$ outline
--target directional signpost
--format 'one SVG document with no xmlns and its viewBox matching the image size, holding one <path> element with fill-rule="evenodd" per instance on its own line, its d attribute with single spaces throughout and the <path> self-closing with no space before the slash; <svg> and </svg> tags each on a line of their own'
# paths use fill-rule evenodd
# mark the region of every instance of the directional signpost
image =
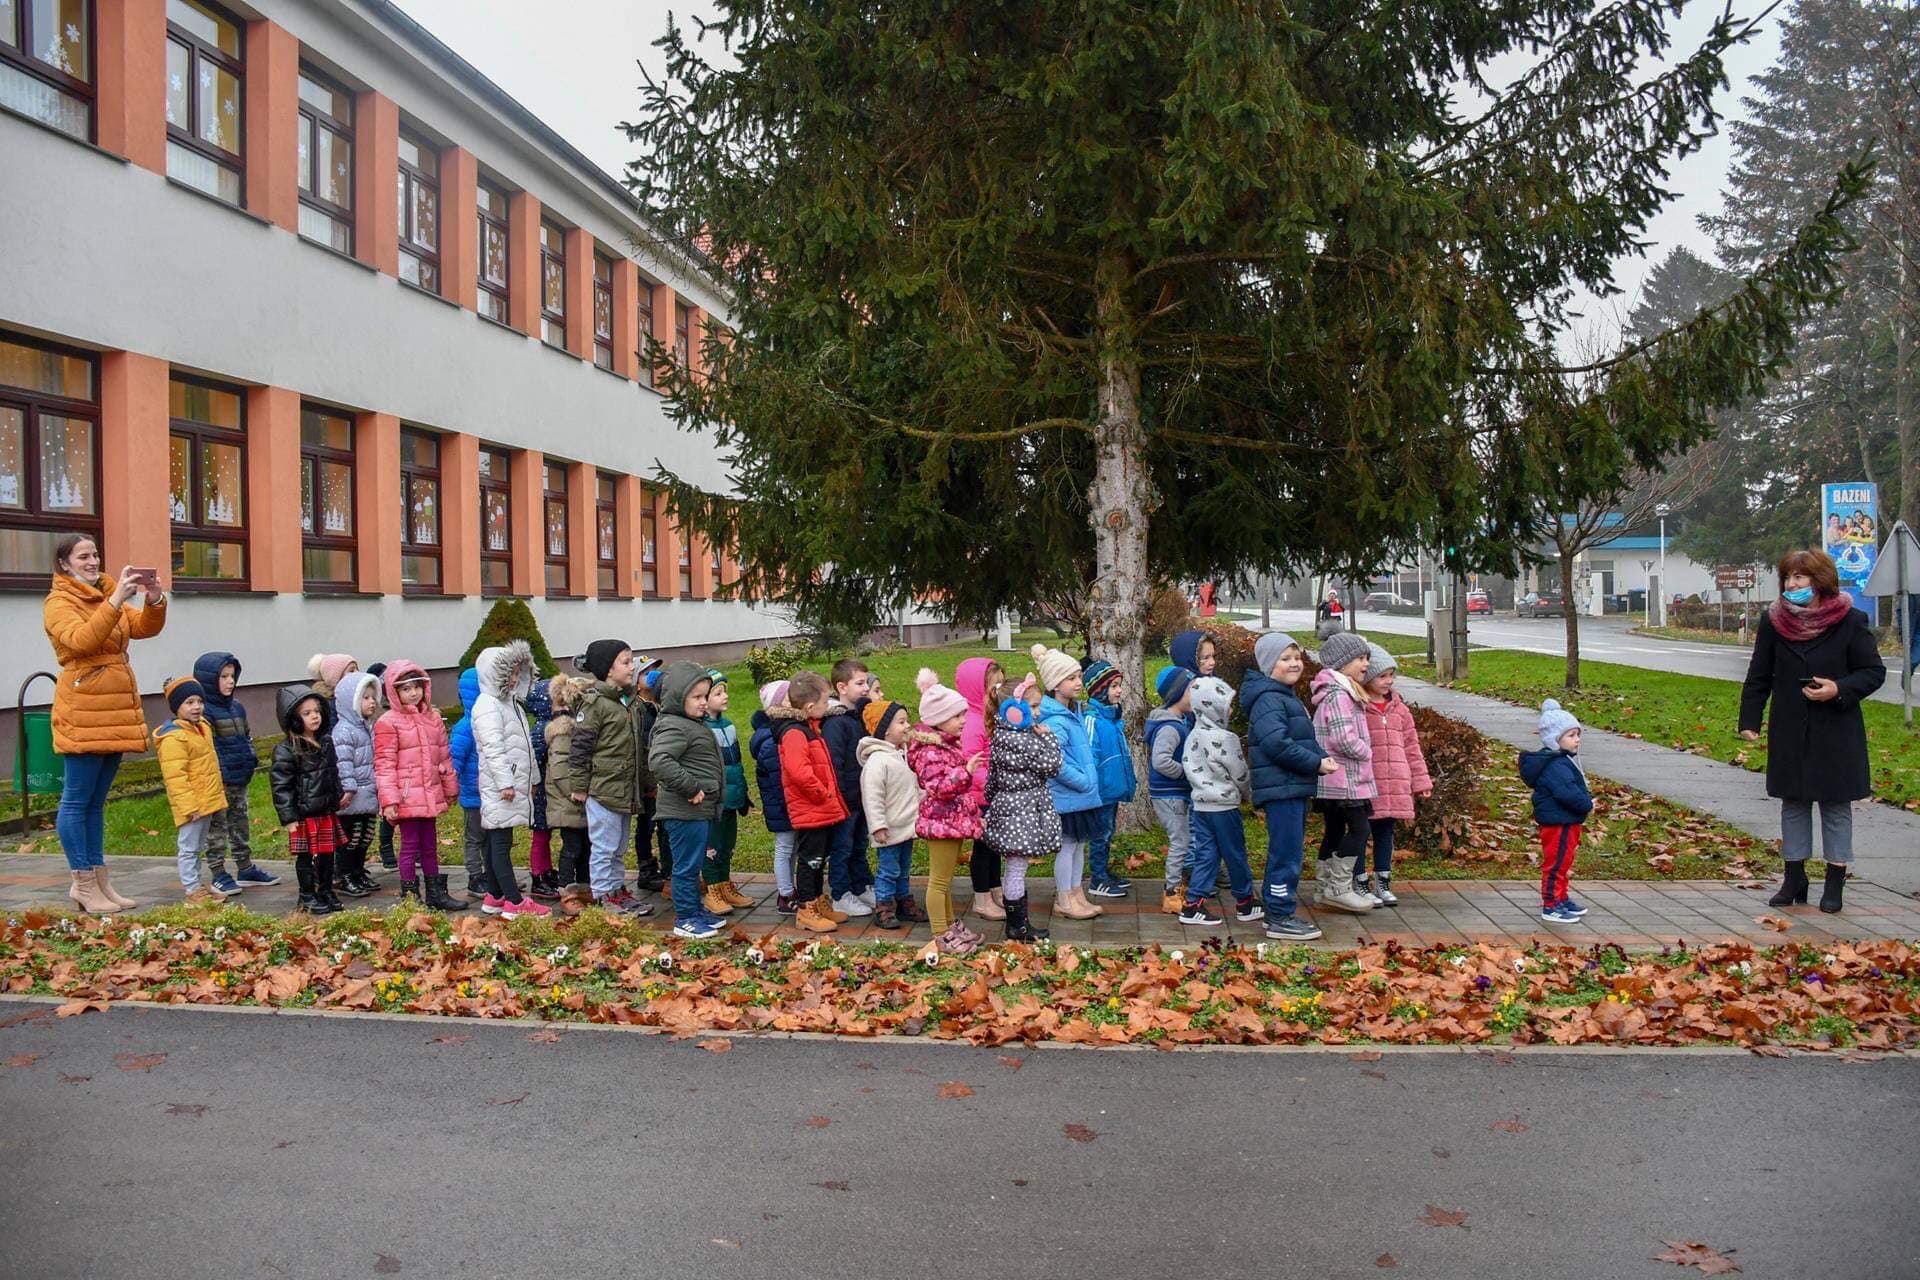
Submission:
<svg viewBox="0 0 1920 1280">
<path fill-rule="evenodd" d="M 1724 592 L 1737 590 L 1742 593 L 1741 642 L 1745 643 L 1748 608 L 1747 595 L 1756 584 L 1756 571 L 1752 565 L 1718 565 L 1715 570 L 1715 579 L 1717 591 L 1722 597 L 1718 614 L 1721 624 L 1719 629 L 1724 632 Z"/>
<path fill-rule="evenodd" d="M 1920 593 L 1920 541 L 1903 521 L 1895 524 L 1866 582 L 1863 593 L 1868 596 L 1893 595 L 1897 597 L 1897 616 L 1901 648 L 1900 660 L 1904 668 L 1901 681 L 1904 721 L 1910 727 L 1912 723 L 1912 694 L 1913 678 L 1910 597 Z"/>
</svg>

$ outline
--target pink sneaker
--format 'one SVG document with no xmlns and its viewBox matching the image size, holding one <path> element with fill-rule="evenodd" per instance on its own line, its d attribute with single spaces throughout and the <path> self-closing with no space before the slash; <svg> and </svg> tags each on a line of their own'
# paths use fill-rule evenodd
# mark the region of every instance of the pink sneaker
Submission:
<svg viewBox="0 0 1920 1280">
<path fill-rule="evenodd" d="M 504 902 L 502 906 L 503 914 L 508 918 L 516 918 L 522 916 L 549 916 L 552 910 L 547 906 L 528 897 L 518 902 Z"/>
<path fill-rule="evenodd" d="M 483 898 L 481 905 L 481 911 L 486 915 L 505 915 L 510 904 L 503 899 L 491 894 L 486 894 Z"/>
</svg>

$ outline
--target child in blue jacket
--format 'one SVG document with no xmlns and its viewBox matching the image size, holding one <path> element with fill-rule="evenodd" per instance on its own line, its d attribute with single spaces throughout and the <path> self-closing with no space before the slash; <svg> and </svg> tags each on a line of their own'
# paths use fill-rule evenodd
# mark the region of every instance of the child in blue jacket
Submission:
<svg viewBox="0 0 1920 1280">
<path fill-rule="evenodd" d="M 482 822 L 478 770 L 478 757 L 472 731 L 472 712 L 480 693 L 478 669 L 468 667 L 459 674 L 458 689 L 464 714 L 448 733 L 450 757 L 459 783 L 459 800 L 463 813 L 463 851 L 469 895 L 482 896 L 490 892 L 485 857 L 485 830 Z"/>
<path fill-rule="evenodd" d="M 231 652 L 210 652 L 197 658 L 193 677 L 203 688 L 204 717 L 211 732 L 227 803 L 226 809 L 213 815 L 204 848 L 212 890 L 227 897 L 251 886 L 279 885 L 279 878 L 252 862 L 250 838 L 249 784 L 259 764 L 244 705 L 234 696 L 242 666 Z M 225 853 L 230 849 L 235 859 L 235 875 L 229 876 L 225 867 Z"/>
<path fill-rule="evenodd" d="M 1244 678 L 1241 698 L 1248 714 L 1252 799 L 1266 817 L 1268 847 L 1262 891 L 1266 937 L 1293 942 L 1320 939 L 1322 930 L 1296 916 L 1308 808 L 1316 794 L 1319 777 L 1336 767 L 1317 739 L 1311 715 L 1296 690 L 1305 668 L 1304 650 L 1289 634 L 1273 632 L 1261 636 L 1255 644 L 1255 669 Z"/>
<path fill-rule="evenodd" d="M 1538 730 L 1544 748 L 1519 755 L 1519 769 L 1523 781 L 1533 787 L 1533 807 L 1541 845 L 1542 920 L 1554 924 L 1577 923 L 1587 911 L 1569 896 L 1568 880 L 1586 820 L 1594 805 L 1578 755 L 1583 730 L 1575 717 L 1550 698 L 1543 703 Z"/>
<path fill-rule="evenodd" d="M 1133 886 L 1128 878 L 1111 873 L 1110 852 L 1119 804 L 1135 798 L 1136 782 L 1130 749 L 1125 735 L 1121 708 L 1111 700 L 1122 672 L 1105 659 L 1091 659 L 1083 663 L 1082 679 L 1088 699 L 1085 720 L 1093 749 L 1100 798 L 1099 827 L 1088 844 L 1089 879 L 1088 896 L 1096 898 L 1125 898 Z"/>
<path fill-rule="evenodd" d="M 1044 694 L 1039 711 L 1040 726 L 1052 734 L 1061 747 L 1063 762 L 1060 772 L 1047 780 L 1055 808 L 1062 820 L 1061 846 L 1055 861 L 1055 912 L 1072 919 L 1090 919 L 1103 913 L 1103 909 L 1088 901 L 1080 882 L 1086 851 L 1100 827 L 1102 807 L 1093 745 L 1077 701 L 1084 687 L 1079 663 L 1065 653 L 1037 643 L 1030 649 Z"/>
</svg>

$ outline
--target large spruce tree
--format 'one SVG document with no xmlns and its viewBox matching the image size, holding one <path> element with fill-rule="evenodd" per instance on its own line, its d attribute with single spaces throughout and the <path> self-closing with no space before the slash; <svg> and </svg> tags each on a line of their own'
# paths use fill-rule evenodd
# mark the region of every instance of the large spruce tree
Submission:
<svg viewBox="0 0 1920 1280">
<path fill-rule="evenodd" d="M 729 454 L 739 493 L 715 500 L 665 474 L 675 502 L 697 527 L 738 536 L 742 593 L 857 622 L 904 598 L 935 597 L 962 620 L 1084 589 L 1094 651 L 1137 673 L 1152 580 L 1371 568 L 1421 545 L 1459 545 L 1458 560 L 1510 565 L 1548 475 L 1588 493 L 1701 437 L 1711 408 L 1751 392 L 1780 360 L 1799 312 L 1825 295 L 1846 236 L 1834 216 L 1864 180 L 1835 157 L 1820 185 L 1835 192 L 1718 309 L 1582 369 L 1561 368 L 1552 346 L 1578 288 L 1609 292 L 1609 268 L 1665 199 L 1664 167 L 1713 127 L 1722 55 L 1749 30 L 1723 17 L 1700 48 L 1664 66 L 1676 0 L 1440 0 L 1416 5 L 1222 0 L 717 0 L 718 21 L 663 37 L 669 72 L 645 85 L 630 181 L 665 233 L 699 243 L 730 283 L 734 333 L 707 345 L 705 376 L 675 379 L 674 412 Z M 1517 55 L 1532 55 L 1530 70 L 1495 84 Z"/>
</svg>

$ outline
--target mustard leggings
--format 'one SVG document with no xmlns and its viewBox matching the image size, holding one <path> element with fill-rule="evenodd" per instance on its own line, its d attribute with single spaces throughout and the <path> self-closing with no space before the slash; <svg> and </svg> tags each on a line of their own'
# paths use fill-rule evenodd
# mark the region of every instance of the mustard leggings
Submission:
<svg viewBox="0 0 1920 1280">
<path fill-rule="evenodd" d="M 960 856 L 963 841 L 952 839 L 928 840 L 930 871 L 926 894 L 926 905 L 932 932 L 937 938 L 953 925 L 954 917 L 951 895 L 951 885 Z"/>
</svg>

